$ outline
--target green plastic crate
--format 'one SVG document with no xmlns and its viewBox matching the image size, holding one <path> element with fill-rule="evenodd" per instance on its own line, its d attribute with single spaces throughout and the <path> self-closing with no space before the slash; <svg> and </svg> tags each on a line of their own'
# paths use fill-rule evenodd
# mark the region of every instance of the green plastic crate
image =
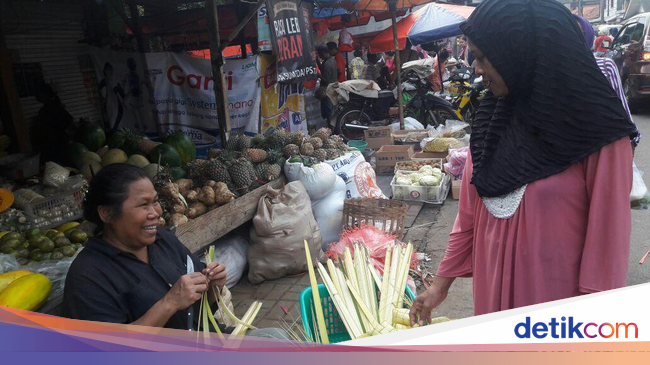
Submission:
<svg viewBox="0 0 650 365">
<path fill-rule="evenodd" d="M 332 300 L 324 284 L 319 284 L 318 288 L 330 343 L 337 343 L 351 340 L 351 338 L 343 322 L 340 317 Z M 300 296 L 300 304 L 302 321 L 305 332 L 310 339 L 312 335 L 311 327 L 312 323 L 313 296 L 311 287 L 307 287 L 302 292 Z M 415 300 L 415 294 L 407 285 L 405 293 L 411 300 Z"/>
</svg>

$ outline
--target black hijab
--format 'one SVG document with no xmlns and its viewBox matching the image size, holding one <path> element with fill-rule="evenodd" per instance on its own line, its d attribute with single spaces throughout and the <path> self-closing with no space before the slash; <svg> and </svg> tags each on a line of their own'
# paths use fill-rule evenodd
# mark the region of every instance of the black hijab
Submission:
<svg viewBox="0 0 650 365">
<path fill-rule="evenodd" d="M 568 9 L 555 0 L 486 0 L 479 5 L 468 20 L 461 25 L 462 31 L 485 55 L 507 84 L 509 96 L 498 99 L 490 95 L 482 101 L 473 124 L 470 144 L 473 162 L 472 181 L 481 197 L 494 197 L 504 195 L 526 184 L 561 172 L 605 146 L 627 135 L 633 134 L 635 130 L 614 90 L 601 72 L 582 35 L 581 31 Z"/>
</svg>

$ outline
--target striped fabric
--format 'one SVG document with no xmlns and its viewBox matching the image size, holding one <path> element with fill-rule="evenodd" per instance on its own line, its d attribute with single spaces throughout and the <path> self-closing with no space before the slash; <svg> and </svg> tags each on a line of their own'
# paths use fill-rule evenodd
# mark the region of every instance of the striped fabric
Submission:
<svg viewBox="0 0 650 365">
<path fill-rule="evenodd" d="M 617 67 L 615 63 L 612 59 L 606 58 L 596 57 L 597 63 L 601 71 L 606 77 L 622 102 L 623 105 L 631 121 L 633 122 L 633 119 L 629 109 L 622 85 L 620 76 Z M 636 135 L 632 138 L 632 142 L 636 147 L 640 140 L 640 133 L 637 128 Z"/>
</svg>

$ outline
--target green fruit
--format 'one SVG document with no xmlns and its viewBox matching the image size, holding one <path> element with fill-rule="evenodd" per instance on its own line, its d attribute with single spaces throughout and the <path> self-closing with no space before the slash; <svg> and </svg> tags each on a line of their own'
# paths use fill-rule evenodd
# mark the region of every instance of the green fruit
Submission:
<svg viewBox="0 0 650 365">
<path fill-rule="evenodd" d="M 184 165 L 191 161 L 196 160 L 196 147 L 192 140 L 188 136 L 182 132 L 177 132 L 167 137 L 163 143 L 169 145 L 175 148 L 181 157 L 181 164 Z M 157 160 L 152 161 L 157 163 Z"/>
<path fill-rule="evenodd" d="M 102 158 L 102 162 L 103 166 L 106 166 L 111 164 L 120 163 L 126 163 L 128 159 L 128 158 L 127 154 L 123 151 L 119 149 L 111 149 L 106 152 Z"/>
<path fill-rule="evenodd" d="M 77 247 L 69 246 L 65 246 L 60 249 L 62 254 L 67 257 L 73 257 L 76 252 L 78 248 Z"/>
<path fill-rule="evenodd" d="M 67 237 L 71 242 L 75 243 L 82 244 L 86 242 L 88 238 L 88 236 L 84 231 L 80 230 L 70 230 L 68 234 L 67 232 Z"/>
<path fill-rule="evenodd" d="M 43 257 L 43 260 L 50 260 L 52 257 L 52 253 L 50 252 L 46 253 L 42 253 Z"/>
<path fill-rule="evenodd" d="M 126 163 L 132 165 L 137 166 L 143 168 L 148 165 L 149 165 L 149 161 L 144 156 L 137 154 L 135 154 L 128 158 L 128 159 Z"/>
<path fill-rule="evenodd" d="M 53 252 L 51 255 L 51 259 L 56 260 L 60 260 L 64 258 L 64 254 L 61 252 Z"/>
<path fill-rule="evenodd" d="M 153 163 L 158 163 L 160 158 L 160 164 L 164 166 L 175 167 L 180 167 L 182 163 L 181 155 L 179 153 L 175 148 L 169 145 L 165 144 L 161 144 L 152 150 L 150 156 L 150 161 Z"/>
<path fill-rule="evenodd" d="M 10 254 L 13 250 L 13 248 L 6 244 L 2 244 L 1 246 L 0 244 L 0 253 L 6 254 Z"/>
<path fill-rule="evenodd" d="M 29 228 L 25 233 L 25 238 L 29 239 L 40 234 L 40 230 L 37 228 Z"/>
<path fill-rule="evenodd" d="M 76 168 L 80 168 L 83 164 L 83 155 L 87 152 L 89 152 L 88 148 L 82 144 L 77 142 L 70 142 L 62 147 L 61 158 L 62 162 L 67 166 Z"/>
<path fill-rule="evenodd" d="M 93 161 L 88 161 L 90 162 L 85 162 L 81 168 L 81 174 L 85 177 L 83 178 L 89 179 L 100 171 L 103 166 L 101 162 Z"/>
<path fill-rule="evenodd" d="M 19 247 L 20 248 L 25 248 L 29 249 L 30 247 L 30 243 L 28 241 L 24 241 L 24 243 L 23 241 Z"/>
<path fill-rule="evenodd" d="M 48 239 L 42 242 L 39 247 L 40 250 L 45 253 L 49 253 L 53 252 L 56 247 L 55 243 L 52 241 Z"/>
<path fill-rule="evenodd" d="M 154 163 L 148 165 L 143 168 L 145 172 L 145 173 L 152 181 L 158 173 L 159 165 Z"/>
<path fill-rule="evenodd" d="M 90 162 L 93 161 L 101 163 L 102 159 L 101 158 L 97 153 L 90 151 L 89 151 L 82 156 L 83 162 L 85 164 Z"/>
<path fill-rule="evenodd" d="M 29 247 L 34 248 L 39 248 L 42 242 L 46 240 L 48 238 L 47 237 L 40 235 L 36 235 L 38 236 L 33 236 L 29 241 Z"/>
<path fill-rule="evenodd" d="M 63 246 L 68 246 L 72 243 L 66 238 L 64 237 L 57 237 L 54 241 L 55 246 L 58 248 L 65 247 Z"/>
<path fill-rule="evenodd" d="M 77 130 L 75 134 L 75 140 L 80 143 L 87 147 L 91 151 L 96 151 L 104 145 L 106 141 L 106 137 L 104 131 L 100 126 L 88 123 L 83 123 Z"/>
<path fill-rule="evenodd" d="M 23 238 L 21 234 L 16 232 L 10 232 L 6 234 L 0 240 L 0 244 L 3 244 L 10 240 L 14 240 L 14 239 L 18 240 L 22 240 L 22 238 Z"/>
<path fill-rule="evenodd" d="M 43 261 L 43 254 L 45 254 L 38 249 L 37 249 L 30 252 L 29 259 L 35 261 Z"/>
<path fill-rule="evenodd" d="M 2 244 L 10 247 L 14 250 L 20 247 L 23 241 L 22 239 L 14 239 L 4 242 L 6 243 Z"/>
<path fill-rule="evenodd" d="M 187 174 L 185 170 L 179 167 L 174 167 L 170 169 L 170 173 L 171 173 L 173 181 L 176 181 L 180 179 L 188 177 L 187 176 Z"/>
<path fill-rule="evenodd" d="M 15 251 L 16 258 L 24 258 L 26 259 L 29 258 L 30 253 L 29 249 L 23 248 L 21 248 Z"/>
<path fill-rule="evenodd" d="M 53 241 L 54 240 L 58 237 L 65 237 L 65 233 L 54 230 L 53 230 L 46 232 L 46 238 L 47 238 Z"/>
<path fill-rule="evenodd" d="M 20 265 L 25 265 L 29 264 L 30 260 L 27 258 L 18 258 L 17 261 Z"/>
<path fill-rule="evenodd" d="M 123 149 L 126 141 L 127 140 L 126 135 L 123 131 L 118 131 L 111 136 L 108 143 L 108 148 L 111 149 Z"/>
</svg>

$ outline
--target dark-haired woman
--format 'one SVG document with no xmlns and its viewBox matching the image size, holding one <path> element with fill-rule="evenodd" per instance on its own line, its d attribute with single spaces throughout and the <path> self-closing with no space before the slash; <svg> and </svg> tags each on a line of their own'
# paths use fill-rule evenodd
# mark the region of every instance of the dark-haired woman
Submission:
<svg viewBox="0 0 650 365">
<path fill-rule="evenodd" d="M 431 287 L 417 298 L 411 310 L 411 321 L 425 322 L 433 309 L 443 302 L 455 277 L 473 277 L 475 315 L 488 313 L 618 288 L 625 285 L 629 254 L 631 226 L 629 196 L 632 183 L 632 152 L 630 137 L 636 131 L 620 101 L 595 62 L 571 13 L 556 0 L 485 0 L 461 27 L 476 58 L 476 71 L 488 84 L 491 94 L 481 102 L 472 130 L 470 145 L 471 153 L 466 164 L 460 195 L 459 210 L 446 253 Z"/>
<path fill-rule="evenodd" d="M 103 168 L 92 180 L 84 206 L 84 215 L 87 220 L 96 224 L 98 228 L 97 235 L 89 241 L 71 265 L 66 279 L 64 297 L 64 315 L 69 318 L 94 321 L 184 329 L 196 328 L 201 295 L 208 290 L 220 290 L 223 295 L 228 297 L 225 266 L 216 262 L 207 266 L 199 261 L 174 235 L 158 227 L 162 212 L 154 186 L 141 168 L 125 164 L 113 164 Z M 284 337 L 263 332 L 248 334 L 269 337 Z M 188 316 L 194 312 L 194 323 L 188 323 Z"/>
</svg>

